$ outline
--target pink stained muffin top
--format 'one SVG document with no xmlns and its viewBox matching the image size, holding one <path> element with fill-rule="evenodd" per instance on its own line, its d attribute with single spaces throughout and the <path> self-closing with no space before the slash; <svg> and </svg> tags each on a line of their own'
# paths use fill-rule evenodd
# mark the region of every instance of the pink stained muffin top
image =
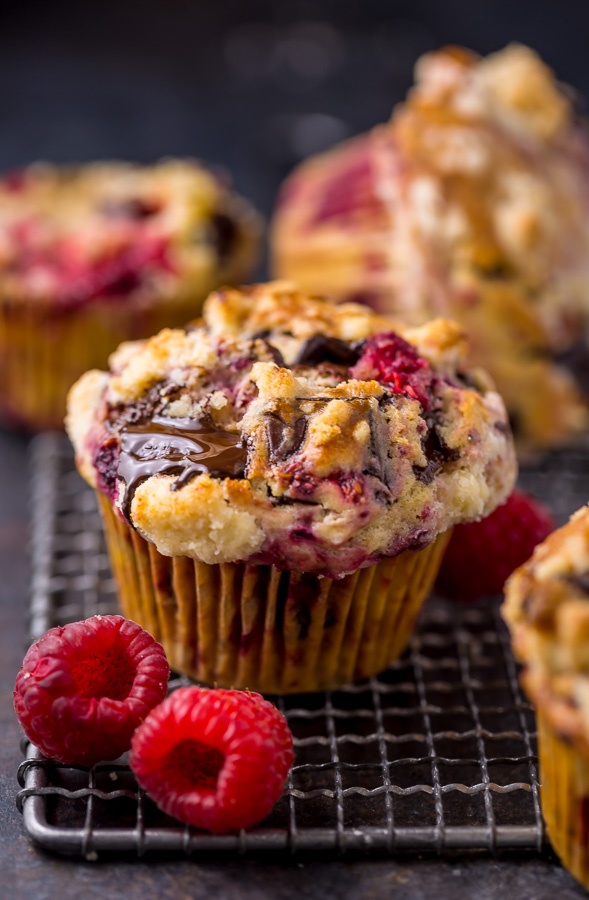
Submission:
<svg viewBox="0 0 589 900">
<path fill-rule="evenodd" d="M 94 163 L 72 167 L 59 167 L 38 163 L 8 174 L 0 179 L 0 295 L 4 302 L 47 304 L 63 310 L 101 298 L 142 304 L 155 299 L 176 299 L 193 296 L 201 300 L 220 283 L 246 278 L 257 258 L 260 225 L 253 210 L 230 189 L 221 177 L 192 160 L 167 160 L 147 167 L 117 162 Z"/>
<path fill-rule="evenodd" d="M 148 341 L 125 344 L 111 357 L 111 372 L 87 372 L 71 390 L 66 423 L 83 477 L 112 500 L 114 508 L 166 556 L 190 556 L 208 563 L 250 561 L 338 577 L 407 549 L 420 549 L 456 523 L 479 518 L 491 512 L 511 491 L 517 469 L 504 405 L 484 375 L 464 370 L 465 340 L 455 323 L 439 319 L 417 329 L 396 329 L 393 322 L 355 304 L 334 305 L 300 294 L 290 283 L 276 283 L 213 293 L 205 303 L 204 318 L 183 330 L 165 330 Z"/>
</svg>

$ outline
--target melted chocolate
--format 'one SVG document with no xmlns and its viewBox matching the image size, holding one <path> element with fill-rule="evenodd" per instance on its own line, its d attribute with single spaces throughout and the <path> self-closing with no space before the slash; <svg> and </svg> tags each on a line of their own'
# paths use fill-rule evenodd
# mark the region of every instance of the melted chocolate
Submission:
<svg viewBox="0 0 589 900">
<path fill-rule="evenodd" d="M 282 461 L 298 451 L 304 441 L 307 429 L 307 420 L 304 416 L 296 419 L 293 425 L 286 424 L 278 415 L 271 413 L 266 416 L 266 424 L 270 456 L 270 461 Z"/>
<path fill-rule="evenodd" d="M 292 365 L 316 365 L 322 362 L 328 362 L 344 365 L 348 367 L 355 365 L 359 360 L 361 353 L 361 342 L 351 344 L 334 337 L 322 335 L 316 335 L 307 339 L 301 346 Z"/>
<path fill-rule="evenodd" d="M 445 442 L 437 429 L 435 414 L 423 416 L 429 425 L 429 429 L 423 442 L 424 453 L 428 462 L 425 467 L 413 466 L 413 470 L 417 479 L 426 485 L 431 483 L 437 473 L 442 467 L 445 462 L 459 460 L 460 452 L 455 448 L 450 448 Z"/>
<path fill-rule="evenodd" d="M 122 506 L 123 515 L 130 521 L 131 503 L 137 487 L 148 478 L 156 474 L 179 475 L 170 488 L 176 491 L 185 485 L 195 476 L 208 473 L 214 477 L 243 478 L 247 460 L 247 450 L 241 445 L 241 436 L 216 428 L 209 415 L 199 419 L 154 416 L 152 420 L 124 427 L 121 436 L 121 450 L 117 473 L 125 482 L 126 488 Z"/>
</svg>

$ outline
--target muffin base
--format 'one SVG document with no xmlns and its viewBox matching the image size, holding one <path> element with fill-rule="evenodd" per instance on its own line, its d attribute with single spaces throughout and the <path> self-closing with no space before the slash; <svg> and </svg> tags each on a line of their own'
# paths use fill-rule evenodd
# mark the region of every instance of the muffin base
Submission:
<svg viewBox="0 0 589 900">
<path fill-rule="evenodd" d="M 589 759 L 558 733 L 547 715 L 536 708 L 539 744 L 542 810 L 552 845 L 563 864 L 585 888 L 589 890 Z"/>
<path fill-rule="evenodd" d="M 326 690 L 372 676 L 385 668 L 404 651 L 423 603 L 433 585 L 450 533 L 446 532 L 422 551 L 408 551 L 337 580 L 296 572 L 281 571 L 272 566 L 244 563 L 209 565 L 187 557 L 166 557 L 114 513 L 108 499 L 98 494 L 108 546 L 123 614 L 140 624 L 164 645 L 171 667 L 203 683 L 281 694 Z"/>
</svg>

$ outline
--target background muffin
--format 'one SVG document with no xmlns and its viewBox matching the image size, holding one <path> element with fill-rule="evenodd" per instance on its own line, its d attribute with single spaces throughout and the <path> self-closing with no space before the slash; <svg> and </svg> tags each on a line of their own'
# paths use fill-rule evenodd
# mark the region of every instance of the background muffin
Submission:
<svg viewBox="0 0 589 900">
<path fill-rule="evenodd" d="M 73 382 L 86 368 L 105 365 L 108 355 L 123 340 L 145 337 L 167 326 L 179 326 L 198 313 L 207 294 L 219 284 L 241 280 L 252 273 L 258 257 L 259 223 L 251 208 L 228 188 L 223 179 L 195 162 L 169 160 L 147 168 L 118 163 L 97 163 L 70 169 L 38 164 L 15 172 L 0 179 L 0 415 L 3 420 L 33 428 L 62 427 L 66 393 Z"/>
<path fill-rule="evenodd" d="M 589 651 L 589 507 L 584 507 L 571 518 L 568 524 L 554 532 L 535 551 L 531 559 L 516 571 L 507 584 L 503 614 L 511 630 L 514 650 L 524 665 L 522 679 L 526 692 L 536 707 L 538 724 L 543 812 L 551 841 L 561 860 L 585 887 L 589 888 Z"/>
<path fill-rule="evenodd" d="M 297 279 L 304 289 L 319 291 L 340 300 L 356 299 L 417 325 L 434 315 L 449 315 L 468 330 L 472 359 L 489 370 L 506 402 L 521 445 L 551 446 L 586 428 L 587 354 L 584 339 L 589 308 L 589 258 L 587 136 L 577 125 L 569 96 L 555 81 L 551 72 L 531 50 L 515 44 L 484 59 L 455 48 L 425 55 L 416 66 L 416 83 L 405 103 L 397 107 L 390 122 L 303 164 L 284 184 L 273 225 L 274 272 Z"/>
<path fill-rule="evenodd" d="M 149 341 L 124 345 L 111 358 L 111 373 L 89 372 L 71 390 L 67 423 L 81 473 L 99 491 L 123 610 L 162 640 L 174 665 L 202 680 L 282 692 L 325 688 L 378 672 L 402 650 L 436 572 L 447 531 L 456 523 L 486 515 L 509 494 L 515 475 L 514 455 L 502 401 L 483 376 L 463 369 L 464 337 L 457 325 L 440 319 L 414 330 L 392 331 L 393 323 L 356 304 L 336 306 L 304 296 L 287 283 L 275 283 L 213 294 L 205 304 L 204 319 L 185 330 L 165 330 Z"/>
</svg>

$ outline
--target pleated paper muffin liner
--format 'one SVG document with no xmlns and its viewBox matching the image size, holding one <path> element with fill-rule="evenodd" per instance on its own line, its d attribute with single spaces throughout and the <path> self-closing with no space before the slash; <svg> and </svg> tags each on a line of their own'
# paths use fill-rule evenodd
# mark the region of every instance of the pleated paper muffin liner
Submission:
<svg viewBox="0 0 589 900">
<path fill-rule="evenodd" d="M 114 513 L 109 500 L 98 494 L 122 614 L 140 624 L 164 645 L 171 667 L 203 683 L 280 694 L 327 690 L 377 674 L 398 657 L 406 647 L 419 613 L 435 579 L 450 532 L 446 532 L 422 551 L 407 551 L 338 580 L 292 571 L 281 571 L 272 566 L 246 563 L 210 565 L 185 557 L 166 557 Z"/>
<path fill-rule="evenodd" d="M 538 731 L 542 810 L 552 845 L 563 864 L 585 888 L 589 890 L 589 757 L 578 749 L 555 729 L 549 717 L 538 707 L 536 711 Z"/>
<path fill-rule="evenodd" d="M 21 302 L 0 300 L 0 419 L 6 424 L 36 430 L 63 427 L 67 392 L 76 379 L 88 369 L 105 367 L 109 355 L 121 342 L 145 337 L 167 327 L 181 327 L 200 311 L 203 297 L 173 301 L 158 301 L 144 304 L 126 303 L 124 299 L 105 298 L 66 308 L 32 303 L 24 298 Z"/>
</svg>

